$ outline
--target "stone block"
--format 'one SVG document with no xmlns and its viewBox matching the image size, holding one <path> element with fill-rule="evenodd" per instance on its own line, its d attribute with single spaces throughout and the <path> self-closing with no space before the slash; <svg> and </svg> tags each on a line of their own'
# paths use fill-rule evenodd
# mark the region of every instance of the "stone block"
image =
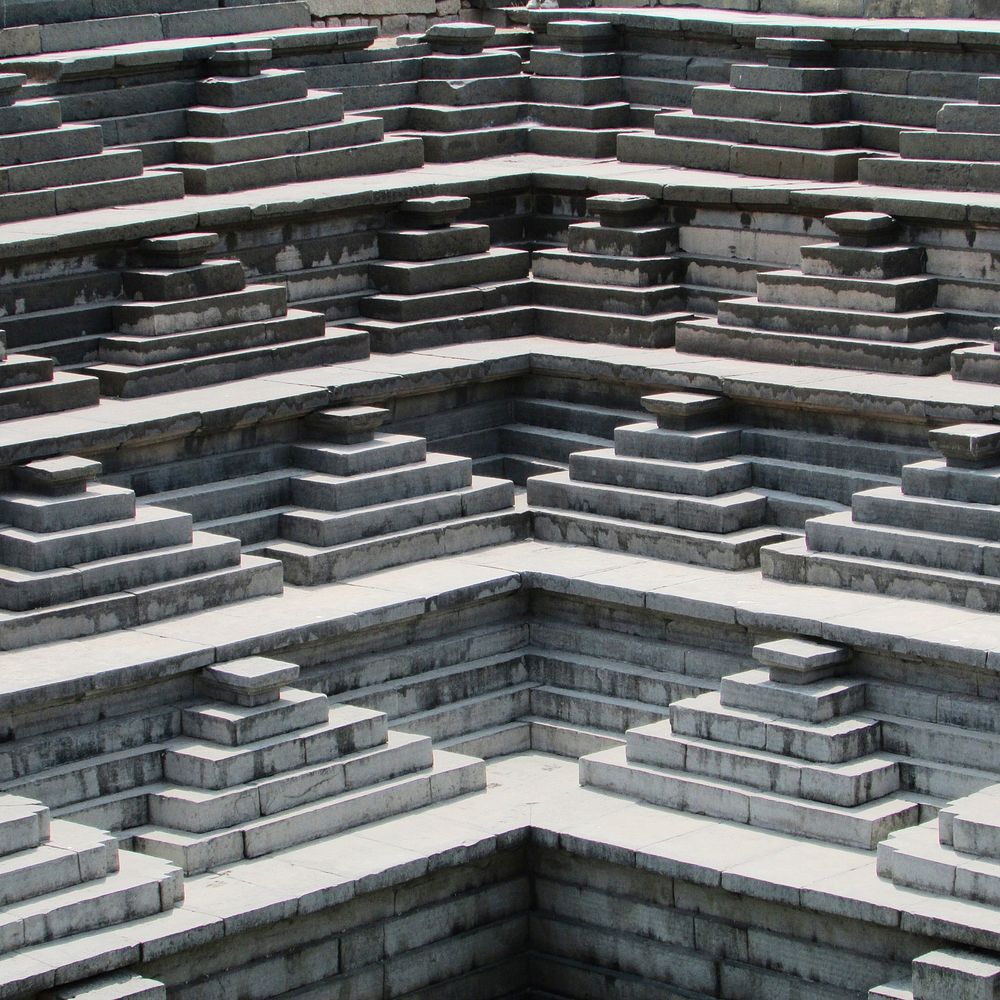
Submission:
<svg viewBox="0 0 1000 1000">
<path fill-rule="evenodd" d="M 920 956 L 912 961 L 912 984 L 914 1000 L 994 1000 L 1000 993 L 1000 964 L 988 957 L 957 949 L 943 949 Z"/>
</svg>

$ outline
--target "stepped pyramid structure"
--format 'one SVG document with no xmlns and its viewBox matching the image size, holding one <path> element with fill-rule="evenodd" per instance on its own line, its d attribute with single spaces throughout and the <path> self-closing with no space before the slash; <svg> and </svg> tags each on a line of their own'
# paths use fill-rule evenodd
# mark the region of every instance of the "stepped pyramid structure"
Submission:
<svg viewBox="0 0 1000 1000">
<path fill-rule="evenodd" d="M 98 462 L 69 455 L 26 463 L 12 469 L 13 487 L 0 494 L 0 559 L 0 629 L 8 635 L 7 647 L 128 626 L 247 598 L 281 592 L 281 567 L 271 560 L 241 555 L 238 540 L 193 530 L 189 514 L 148 506 L 137 506 L 134 491 L 90 482 L 102 471 Z"/>
<path fill-rule="evenodd" d="M 270 46 L 222 49 L 208 59 L 212 75 L 197 85 L 198 105 L 187 110 L 188 138 L 179 140 L 175 147 L 177 163 L 166 165 L 181 172 L 187 193 L 211 194 L 277 184 L 414 167 L 424 162 L 420 142 L 403 138 L 385 140 L 381 118 L 345 115 L 341 93 L 309 89 L 306 71 L 298 69 L 267 69 L 272 53 Z"/>
<path fill-rule="evenodd" d="M 389 411 L 378 407 L 355 406 L 321 411 L 309 417 L 309 425 L 317 441 L 295 445 L 291 461 L 311 471 L 290 477 L 290 507 L 280 516 L 279 529 L 283 540 L 267 543 L 259 551 L 283 562 L 288 583 L 311 585 L 407 562 L 513 540 L 522 530 L 513 509 L 515 491 L 510 481 L 473 475 L 471 458 L 428 452 L 425 438 L 378 432 Z"/>
<path fill-rule="evenodd" d="M 531 255 L 538 332 L 570 339 L 655 347 L 673 345 L 676 322 L 692 317 L 683 308 L 684 292 L 678 280 L 683 274 L 684 262 L 677 250 L 677 229 L 658 220 L 656 203 L 646 196 L 613 194 L 588 197 L 587 209 L 598 221 L 571 224 L 568 228 L 568 249 L 542 249 Z"/>
<path fill-rule="evenodd" d="M 527 278 L 531 256 L 528 251 L 490 246 L 490 226 L 456 221 L 472 204 L 468 197 L 443 195 L 406 200 L 400 207 L 400 226 L 378 233 L 379 261 L 370 266 L 370 279 L 379 292 L 358 302 L 362 318 L 350 322 L 370 335 L 372 351 L 391 353 L 468 340 L 524 335 L 532 332 L 531 286 Z"/>
<path fill-rule="evenodd" d="M 912 188 L 944 188 L 955 191 L 997 191 L 1000 187 L 1000 90 L 1000 76 L 983 76 L 978 79 L 977 103 L 944 103 L 936 114 L 936 129 L 906 129 L 899 133 L 899 155 L 861 164 L 859 178 L 863 183 Z"/>
<path fill-rule="evenodd" d="M 111 835 L 86 826 L 51 818 L 50 810 L 40 802 L 18 796 L 2 794 L 0 802 L 0 972 L 4 977 L 18 969 L 33 968 L 36 990 L 52 984 L 56 974 L 44 961 L 60 943 L 72 948 L 68 938 L 89 933 L 110 933 L 125 929 L 130 922 L 172 910 L 184 898 L 183 873 L 174 865 L 120 850 Z"/>
<path fill-rule="evenodd" d="M 183 184 L 175 174 L 165 171 L 144 171 L 141 151 L 126 148 L 106 150 L 100 125 L 63 122 L 59 102 L 50 98 L 22 99 L 22 89 L 28 78 L 22 73 L 1 72 L 0 77 L 0 224 L 120 205 L 130 205 L 178 198 L 183 195 Z"/>
<path fill-rule="evenodd" d="M 843 648 L 800 639 L 787 639 L 756 645 L 752 654 L 761 667 L 724 677 L 720 691 L 672 702 L 668 720 L 628 730 L 626 745 L 582 757 L 580 781 L 677 809 L 870 850 L 894 830 L 917 823 L 920 807 L 900 793 L 899 760 L 881 750 L 880 722 L 864 715 L 865 682 L 841 675 L 849 654 Z"/>
<path fill-rule="evenodd" d="M 193 233 L 142 240 L 138 253 L 143 266 L 125 272 L 122 283 L 128 300 L 113 306 L 114 334 L 100 339 L 98 363 L 85 369 L 100 380 L 103 394 L 129 398 L 189 388 L 267 373 L 367 357 L 367 341 L 355 332 L 326 326 L 324 315 L 289 308 L 287 287 L 279 284 L 247 285 L 244 267 L 238 260 L 205 260 L 220 239 L 213 233 Z"/>
<path fill-rule="evenodd" d="M 718 396 L 681 392 L 669 392 L 643 397 L 642 404 L 657 420 L 620 426 L 614 431 L 614 448 L 571 453 L 568 470 L 529 478 L 528 501 L 534 509 L 535 536 L 548 540 L 590 544 L 628 552 L 735 570 L 758 564 L 760 547 L 784 539 L 782 532 L 765 527 L 767 497 L 751 489 L 753 480 L 751 460 L 740 455 L 740 428 L 722 423 L 728 402 Z"/>
<path fill-rule="evenodd" d="M 485 770 L 481 760 L 447 752 L 432 752 L 430 738 L 387 731 L 385 714 L 347 705 L 330 705 L 325 696 L 287 686 L 299 676 L 297 665 L 258 657 L 207 667 L 203 684 L 212 699 L 182 710 L 182 736 L 164 745 L 164 787 L 149 792 L 149 825 L 128 831 L 134 850 L 172 860 L 190 874 L 335 833 L 360 824 L 485 787 Z"/>
<path fill-rule="evenodd" d="M 537 47 L 531 50 L 530 92 L 532 100 L 531 115 L 536 124 L 531 131 L 531 149 L 536 152 L 570 156 L 614 157 L 619 133 L 630 124 L 630 106 L 623 99 L 617 48 L 618 34 L 610 23 L 598 21 L 555 20 L 548 23 L 544 41 L 557 43 L 559 48 Z"/>
<path fill-rule="evenodd" d="M 413 132 L 422 139 L 425 157 L 430 162 L 471 160 L 525 150 L 527 143 L 527 130 L 522 122 L 527 83 L 521 72 L 521 60 L 516 52 L 496 49 L 485 50 L 497 31 L 492 25 L 458 22 L 437 24 L 430 27 L 423 37 L 433 51 L 422 59 L 422 77 L 417 86 L 417 102 L 409 108 L 406 118 L 407 132 Z"/>
<path fill-rule="evenodd" d="M 826 216 L 823 223 L 837 235 L 837 241 L 803 246 L 800 270 L 775 270 L 757 274 L 757 296 L 720 301 L 717 318 L 679 323 L 675 342 L 681 351 L 762 361 L 917 375 L 935 375 L 949 369 L 951 352 L 970 343 L 947 336 L 947 314 L 934 308 L 937 280 L 926 275 L 923 249 L 898 243 L 896 220 L 884 213 L 844 212 Z"/>
<path fill-rule="evenodd" d="M 804 178 L 827 181 L 845 181 L 857 178 L 859 160 L 871 154 L 859 147 L 861 128 L 850 120 L 850 93 L 842 88 L 841 72 L 832 66 L 835 57 L 830 43 L 817 39 L 773 37 L 757 37 L 755 48 L 765 56 L 767 65 L 733 64 L 729 84 L 697 86 L 691 93 L 691 111 L 671 111 L 654 116 L 654 135 L 624 134 L 618 142 L 618 156 L 622 161 L 664 164 L 779 178 Z"/>
<path fill-rule="evenodd" d="M 930 431 L 930 442 L 945 457 L 903 466 L 901 486 L 861 491 L 852 496 L 851 511 L 818 517 L 806 522 L 805 538 L 769 548 L 761 561 L 765 575 L 777 579 L 947 602 L 990 611 L 1000 610 L 1000 491 L 1000 427 L 970 422 Z"/>
</svg>

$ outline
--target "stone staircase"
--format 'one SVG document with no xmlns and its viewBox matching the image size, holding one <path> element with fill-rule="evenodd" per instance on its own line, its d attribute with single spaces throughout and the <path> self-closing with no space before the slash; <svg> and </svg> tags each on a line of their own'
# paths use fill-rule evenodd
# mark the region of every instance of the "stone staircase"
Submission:
<svg viewBox="0 0 1000 1000">
<path fill-rule="evenodd" d="M 216 233 L 190 233 L 143 240 L 138 247 L 139 266 L 122 275 L 126 299 L 113 307 L 112 319 L 116 332 L 99 340 L 99 362 L 84 369 L 100 380 L 102 394 L 130 398 L 180 390 L 275 372 L 368 357 L 367 339 L 356 331 L 327 327 L 324 315 L 288 308 L 287 286 L 274 284 L 247 285 L 244 267 L 238 260 L 205 260 L 218 244 Z"/>
<path fill-rule="evenodd" d="M 421 166 L 424 157 L 419 140 L 403 138 L 384 139 L 384 125 L 380 117 L 345 116 L 343 98 L 338 92 L 309 89 L 305 70 L 266 68 L 273 54 L 270 45 L 219 50 L 207 60 L 212 75 L 197 84 L 196 105 L 186 111 L 187 137 L 174 143 L 176 162 L 165 164 L 164 169 L 180 171 L 188 194 L 210 194 L 334 177 L 378 173 Z"/>
<path fill-rule="evenodd" d="M 858 178 L 864 183 L 895 187 L 945 189 L 955 191 L 996 191 L 1000 185 L 1000 82 L 999 76 L 983 76 L 978 79 L 977 103 L 944 103 L 936 113 L 936 129 L 907 129 L 899 133 L 899 155 L 862 164 Z"/>
<path fill-rule="evenodd" d="M 311 415 L 308 422 L 317 440 L 294 446 L 292 460 L 309 471 L 291 478 L 291 508 L 280 515 L 280 538 L 254 550 L 282 561 L 288 583 L 311 585 L 405 563 L 511 541 L 527 533 L 526 517 L 514 508 L 514 487 L 510 481 L 473 475 L 470 458 L 427 452 L 424 438 L 377 432 L 389 411 L 380 408 L 359 406 L 328 410 Z"/>
<path fill-rule="evenodd" d="M 895 219 L 882 213 L 844 212 L 826 216 L 823 223 L 837 235 L 837 241 L 803 246 L 800 269 L 767 271 L 757 275 L 757 296 L 720 301 L 717 318 L 677 324 L 676 345 L 680 351 L 779 363 L 818 366 L 922 376 L 938 374 L 949 369 L 951 352 L 970 343 L 947 336 L 947 314 L 934 308 L 937 281 L 925 274 L 925 250 L 897 243 Z"/>
<path fill-rule="evenodd" d="M 757 645 L 752 654 L 761 667 L 724 677 L 719 691 L 671 703 L 669 719 L 628 730 L 625 745 L 581 758 L 580 782 L 673 808 L 757 827 L 872 850 L 893 831 L 918 822 L 919 804 L 900 793 L 899 759 L 882 751 L 879 721 L 864 715 L 865 683 L 842 673 L 849 654 L 843 648 L 799 639 L 786 639 Z"/>
<path fill-rule="evenodd" d="M 467 22 L 433 24 L 422 37 L 432 51 L 422 59 L 422 78 L 417 85 L 416 103 L 411 104 L 406 115 L 405 133 L 420 136 L 427 162 L 465 161 L 525 151 L 528 145 L 528 129 L 523 120 L 527 82 L 521 71 L 521 60 L 516 52 L 491 48 L 485 51 L 497 32 L 492 25 Z"/>
<path fill-rule="evenodd" d="M 684 270 L 683 257 L 677 253 L 677 230 L 657 219 L 658 204 L 646 196 L 610 194 L 587 198 L 587 209 L 598 221 L 572 224 L 568 228 L 568 249 L 540 249 L 532 254 L 532 272 L 536 306 L 536 327 L 544 335 L 584 341 L 655 347 L 673 346 L 676 323 L 692 316 L 683 310 L 684 292 L 678 281 Z"/>
<path fill-rule="evenodd" d="M 960 948 L 950 947 L 936 950 L 915 958 L 912 963 L 912 974 L 910 980 L 898 980 L 871 989 L 868 994 L 869 1000 L 966 1000 L 992 1000 L 1000 989 L 1000 965 L 995 954 L 972 951 Z"/>
<path fill-rule="evenodd" d="M 733 64 L 729 84 L 697 86 L 691 93 L 691 109 L 656 114 L 653 134 L 623 134 L 618 140 L 618 158 L 625 162 L 653 163 L 778 178 L 847 182 L 857 178 L 859 160 L 871 154 L 860 147 L 860 128 L 849 120 L 851 96 L 842 87 L 831 44 L 818 39 L 757 37 L 756 47 L 768 64 Z"/>
<path fill-rule="evenodd" d="M 727 407 L 725 398 L 704 394 L 672 392 L 643 397 L 642 404 L 657 420 L 617 427 L 614 448 L 579 452 L 570 455 L 569 470 L 529 478 L 527 500 L 532 509 L 535 538 L 589 545 L 736 571 L 757 565 L 761 547 L 784 539 L 782 532 L 765 527 L 767 497 L 752 490 L 752 464 L 740 452 L 740 428 L 721 423 Z"/>
<path fill-rule="evenodd" d="M 0 224 L 114 206 L 131 205 L 180 198 L 184 187 L 176 175 L 163 171 L 144 171 L 142 153 L 135 149 L 105 149 L 101 128 L 95 124 L 63 124 L 59 102 L 51 99 L 24 99 L 21 92 L 27 78 L 23 73 L 2 72 L 0 80 Z"/>
<path fill-rule="evenodd" d="M 101 471 L 101 463 L 68 456 L 31 462 L 11 469 L 12 487 L 0 494 L 0 559 L 0 630 L 7 648 L 121 628 L 261 595 L 279 593 L 283 585 L 280 565 L 271 560 L 241 554 L 238 540 L 193 530 L 190 515 L 153 506 L 137 506 L 132 490 L 90 483 Z"/>
<path fill-rule="evenodd" d="M 169 859 L 190 874 L 298 844 L 485 787 L 485 769 L 481 759 L 431 749 L 431 739 L 387 730 L 385 714 L 348 705 L 329 704 L 325 696 L 287 686 L 298 676 L 298 667 L 281 661 L 253 658 L 205 668 L 203 683 L 210 700 L 182 710 L 182 735 L 164 747 L 164 785 L 148 792 L 149 824 L 127 832 L 135 850 Z"/>
<path fill-rule="evenodd" d="M 67 952 L 80 946 L 79 936 L 100 931 L 112 932 L 123 925 L 173 909 L 183 898 L 183 875 L 174 865 L 120 850 L 114 838 L 102 831 L 71 822 L 51 819 L 48 808 L 36 800 L 0 794 L 0 978 L 3 983 L 9 983 L 8 973 L 48 969 L 52 983 L 51 970 L 58 966 L 60 945 L 65 945 Z M 70 992 L 52 996 L 86 996 Z"/>
<path fill-rule="evenodd" d="M 762 572 L 771 579 L 841 587 L 899 597 L 946 602 L 986 611 L 1000 610 L 1000 527 L 997 485 L 1000 475 L 1000 430 L 993 424 L 961 424 L 930 431 L 930 443 L 945 457 L 903 466 L 901 486 L 860 491 L 854 495 L 850 511 L 814 518 L 805 523 L 805 537 L 773 546 L 762 553 Z"/>
<path fill-rule="evenodd" d="M 399 226 L 379 233 L 380 260 L 370 266 L 370 279 L 379 292 L 358 302 L 362 318 L 349 322 L 369 335 L 373 352 L 396 353 L 445 344 L 531 334 L 534 330 L 530 283 L 527 279 L 531 256 L 527 251 L 490 246 L 490 229 L 487 225 L 456 222 L 458 216 L 470 208 L 470 198 L 445 195 L 407 200 L 401 205 Z"/>
<path fill-rule="evenodd" d="M 0 329 L 0 421 L 76 409 L 97 404 L 99 400 L 99 382 L 91 376 L 56 371 L 53 359 L 35 355 L 7 352 L 5 332 Z"/>
<path fill-rule="evenodd" d="M 614 157 L 619 134 L 630 125 L 630 105 L 624 100 L 617 48 L 618 34 L 610 23 L 598 21 L 555 20 L 548 23 L 543 39 L 546 44 L 531 49 L 529 85 L 532 103 L 529 114 L 534 123 L 530 133 L 530 147 L 533 152 L 553 155 L 603 158 Z M 549 47 L 549 41 L 557 43 L 558 48 Z"/>
</svg>

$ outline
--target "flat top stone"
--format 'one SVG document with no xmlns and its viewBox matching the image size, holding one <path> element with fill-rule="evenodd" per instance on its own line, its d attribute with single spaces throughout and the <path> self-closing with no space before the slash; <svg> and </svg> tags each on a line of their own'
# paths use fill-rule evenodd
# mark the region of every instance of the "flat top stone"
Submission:
<svg viewBox="0 0 1000 1000">
<path fill-rule="evenodd" d="M 388 417 L 390 411 L 386 408 L 367 406 L 354 406 L 323 410 L 310 415 L 310 421 L 332 431 L 354 434 L 377 430 Z"/>
<path fill-rule="evenodd" d="M 604 194 L 587 198 L 586 205 L 589 213 L 598 215 L 607 214 L 616 216 L 645 215 L 654 209 L 657 203 L 649 196 L 630 194 Z"/>
<path fill-rule="evenodd" d="M 555 20 L 548 23 L 547 34 L 552 37 L 563 40 L 590 40 L 608 38 L 615 35 L 615 30 L 610 22 L 575 20 Z"/>
<path fill-rule="evenodd" d="M 176 266 L 193 266 L 202 262 L 206 255 L 218 244 L 218 235 L 214 233 L 188 233 L 143 239 L 139 244 L 139 252 L 145 259 L 160 263 L 167 263 Z"/>
<path fill-rule="evenodd" d="M 16 477 L 42 485 L 60 485 L 92 479 L 101 474 L 102 466 L 100 462 L 75 456 L 61 456 L 52 458 L 36 460 L 14 468 L 14 472 Z"/>
<path fill-rule="evenodd" d="M 219 685 L 243 692 L 255 692 L 280 687 L 295 680 L 299 674 L 299 665 L 264 657 L 250 657 L 204 668 L 204 672 L 207 678 Z"/>
<path fill-rule="evenodd" d="M 429 27 L 425 33 L 425 38 L 431 41 L 459 41 L 466 42 L 492 39 L 496 31 L 494 26 L 485 24 L 466 22 L 451 22 L 453 23 L 436 24 Z"/>
<path fill-rule="evenodd" d="M 961 978 L 985 979 L 991 982 L 1000 981 L 1000 965 L 989 956 L 959 949 L 941 949 L 927 953 L 913 960 L 914 973 L 922 973 L 925 968 L 932 967 L 949 971 Z"/>
<path fill-rule="evenodd" d="M 641 404 L 649 412 L 657 415 L 688 416 L 714 412 L 725 404 L 725 397 L 714 395 L 676 391 L 648 395 L 641 398 Z"/>
<path fill-rule="evenodd" d="M 272 50 L 270 46 L 253 47 L 225 49 L 217 50 L 209 59 L 209 64 L 215 67 L 258 69 L 272 59 Z"/>
<path fill-rule="evenodd" d="M 971 463 L 988 462 L 1000 456 L 1000 424 L 964 423 L 931 430 L 928 436 L 930 444 L 948 459 Z"/>
<path fill-rule="evenodd" d="M 868 234 L 881 232 L 893 229 L 897 223 L 893 216 L 883 213 L 852 211 L 831 214 L 824 217 L 824 224 L 834 232 L 840 235 Z"/>
<path fill-rule="evenodd" d="M 757 49 L 773 53 L 787 54 L 791 55 L 814 54 L 819 55 L 831 52 L 833 48 L 826 42 L 819 39 L 813 39 L 789 37 L 757 37 L 755 44 Z"/>
<path fill-rule="evenodd" d="M 27 79 L 26 74 L 16 73 L 0 73 L 0 93 L 8 93 L 16 90 L 23 86 Z"/>
<path fill-rule="evenodd" d="M 753 659 L 766 666 L 773 666 L 793 670 L 798 669 L 806 671 L 845 662 L 850 658 L 850 651 L 844 647 L 804 639 L 788 638 L 755 645 L 752 651 Z"/>
<path fill-rule="evenodd" d="M 407 199 L 401 206 L 402 211 L 414 215 L 437 215 L 444 212 L 457 213 L 468 210 L 471 206 L 471 198 L 464 196 L 441 195 L 420 198 Z"/>
</svg>

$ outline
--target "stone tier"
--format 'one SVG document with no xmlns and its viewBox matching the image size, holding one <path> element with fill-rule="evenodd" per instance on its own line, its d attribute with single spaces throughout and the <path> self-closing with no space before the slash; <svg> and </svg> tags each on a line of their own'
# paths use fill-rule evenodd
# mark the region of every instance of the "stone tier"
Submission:
<svg viewBox="0 0 1000 1000">
<path fill-rule="evenodd" d="M 864 183 L 901 187 L 958 191 L 1000 191 L 1000 76 L 983 76 L 978 79 L 977 103 L 944 103 L 936 114 L 936 129 L 906 129 L 899 133 L 899 155 L 864 163 L 860 169 L 859 179 Z"/>
<path fill-rule="evenodd" d="M 348 322 L 369 334 L 372 350 L 382 353 L 395 353 L 443 344 L 530 334 L 533 330 L 529 251 L 490 247 L 490 226 L 455 221 L 472 204 L 468 197 L 440 196 L 407 200 L 402 205 L 398 227 L 378 233 L 380 260 L 370 265 L 370 278 L 378 292 L 358 302 L 362 317 Z"/>
<path fill-rule="evenodd" d="M 291 507 L 279 517 L 280 540 L 268 542 L 258 550 L 283 562 L 288 582 L 306 586 L 336 580 L 387 567 L 514 540 L 527 530 L 521 515 L 514 511 L 514 487 L 510 481 L 473 475 L 471 458 L 428 452 L 423 438 L 376 431 L 389 412 L 376 407 L 349 407 L 318 412 L 308 420 L 317 441 L 294 445 L 291 459 L 306 472 L 292 476 L 290 486 Z"/>
<path fill-rule="evenodd" d="M 530 114 L 534 123 L 530 138 L 532 152 L 543 154 L 602 158 L 615 156 L 619 134 L 630 125 L 630 104 L 625 101 L 622 80 L 619 74 L 618 33 L 610 23 L 598 21 L 554 20 L 548 23 L 544 39 L 558 43 L 558 49 L 543 47 L 532 49 L 530 59 L 532 75 L 528 78 L 532 103 Z"/>
<path fill-rule="evenodd" d="M 547 335 L 636 346 L 672 347 L 676 323 L 693 317 L 683 309 L 684 291 L 679 281 L 686 265 L 677 250 L 677 229 L 658 220 L 658 204 L 646 196 L 609 194 L 588 198 L 587 209 L 597 220 L 568 226 L 568 249 L 542 249 L 531 255 L 538 331 Z"/>
<path fill-rule="evenodd" d="M 994 341 L 993 345 L 979 345 L 957 349 L 950 356 L 952 377 L 958 380 L 1000 385 L 1000 326 L 993 329 Z"/>
<path fill-rule="evenodd" d="M 181 736 L 164 744 L 164 784 L 148 794 L 148 824 L 128 832 L 135 850 L 169 859 L 190 874 L 250 857 L 255 857 L 485 787 L 485 769 L 482 759 L 432 750 L 430 738 L 388 731 L 385 713 L 328 702 L 326 696 L 287 686 L 299 673 L 296 665 L 260 657 L 205 668 L 205 685 L 211 700 L 182 709 Z"/>
<path fill-rule="evenodd" d="M 807 520 L 804 538 L 769 548 L 761 559 L 764 575 L 780 580 L 841 587 L 915 599 L 941 601 L 989 611 L 1000 610 L 1000 429 L 996 425 L 962 424 L 930 431 L 930 443 L 946 457 L 904 465 L 901 484 L 855 493 L 850 511 Z"/>
<path fill-rule="evenodd" d="M 580 762 L 581 782 L 673 808 L 872 851 L 891 832 L 918 822 L 919 804 L 900 794 L 899 758 L 881 751 L 881 723 L 864 715 L 865 682 L 840 673 L 850 655 L 844 649 L 797 638 L 756 645 L 752 654 L 761 667 L 724 677 L 720 691 L 672 702 L 667 720 L 627 730 L 626 745 L 586 756 Z"/>
<path fill-rule="evenodd" d="M 171 910 L 183 897 L 183 875 L 174 865 L 119 850 L 116 840 L 108 833 L 72 822 L 51 819 L 49 809 L 40 802 L 14 795 L 1 795 L 0 806 L 0 956 L 8 958 L 17 953 L 26 962 L 32 961 L 32 950 L 49 944 L 73 936 L 114 928 L 132 921 Z"/>
<path fill-rule="evenodd" d="M 924 253 L 920 248 L 895 244 L 895 219 L 882 213 L 846 212 L 827 216 L 823 221 L 837 236 L 839 241 L 803 246 L 800 268 L 759 273 L 756 296 L 720 301 L 717 318 L 678 324 L 676 343 L 680 351 L 771 362 L 924 376 L 948 371 L 952 351 L 969 343 L 947 336 L 947 314 L 934 308 L 938 282 L 924 273 Z"/>
<path fill-rule="evenodd" d="M 841 72 L 832 66 L 835 56 L 829 43 L 817 39 L 757 37 L 756 46 L 766 59 L 766 64 L 733 64 L 728 85 L 700 85 L 691 92 L 691 110 L 665 112 L 654 116 L 654 134 L 623 134 L 618 141 L 618 156 L 622 161 L 655 163 L 776 178 L 846 181 L 857 179 L 859 161 L 871 153 L 859 147 L 861 139 L 860 125 L 850 122 L 850 93 L 841 88 Z"/>
<path fill-rule="evenodd" d="M 243 265 L 237 260 L 205 260 L 218 241 L 216 234 L 195 233 L 144 240 L 139 246 L 143 265 L 122 275 L 126 299 L 113 307 L 112 318 L 116 333 L 99 339 L 99 362 L 85 370 L 99 379 L 103 394 L 129 398 L 180 390 L 269 373 L 368 357 L 367 339 L 356 331 L 327 327 L 324 315 L 289 308 L 286 285 L 247 285 Z"/>
<path fill-rule="evenodd" d="M 723 397 L 681 392 L 670 392 L 644 397 L 641 403 L 658 419 L 619 427 L 614 432 L 614 447 L 571 453 L 568 470 L 528 478 L 528 503 L 532 507 L 535 538 L 588 545 L 735 571 L 757 565 L 761 547 L 787 538 L 782 532 L 764 526 L 767 510 L 767 496 L 752 489 L 752 461 L 740 455 L 741 429 L 721 422 L 728 405 Z"/>
<path fill-rule="evenodd" d="M 404 169 L 422 165 L 423 157 L 419 142 L 408 138 L 384 140 L 384 123 L 377 117 L 345 116 L 343 96 L 337 92 L 309 89 L 305 70 L 266 68 L 271 56 L 271 48 L 262 46 L 221 50 L 208 59 L 213 74 L 197 86 L 197 105 L 186 111 L 188 136 L 175 142 L 176 162 L 165 166 L 182 174 L 187 193 L 212 194 L 303 181 Z"/>
<path fill-rule="evenodd" d="M 137 507 L 133 491 L 89 482 L 102 471 L 98 462 L 67 456 L 28 463 L 12 470 L 13 487 L 0 495 L 0 609 L 0 627 L 8 634 L 7 645 L 21 645 L 92 632 L 124 627 L 282 590 L 281 566 L 268 559 L 242 557 L 238 540 L 205 532 L 193 532 L 191 515 L 152 506 Z"/>
<path fill-rule="evenodd" d="M 183 196 L 183 185 L 175 174 L 162 171 L 144 171 L 142 154 L 139 150 L 123 148 L 105 150 L 102 129 L 97 124 L 63 123 L 60 105 L 56 99 L 18 99 L 27 77 L 19 73 L 0 73 L 0 223 L 10 222 L 94 209 L 174 199 Z"/>
</svg>

